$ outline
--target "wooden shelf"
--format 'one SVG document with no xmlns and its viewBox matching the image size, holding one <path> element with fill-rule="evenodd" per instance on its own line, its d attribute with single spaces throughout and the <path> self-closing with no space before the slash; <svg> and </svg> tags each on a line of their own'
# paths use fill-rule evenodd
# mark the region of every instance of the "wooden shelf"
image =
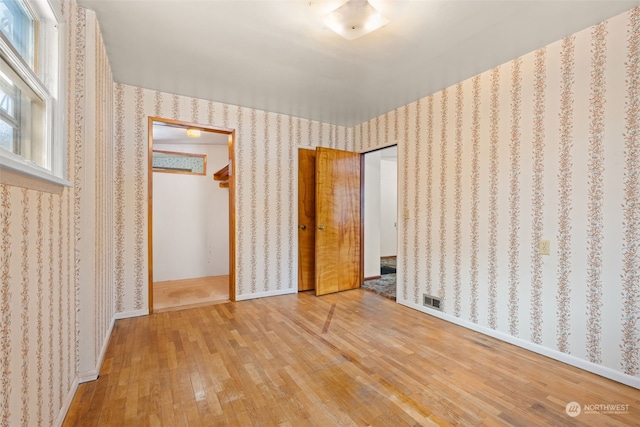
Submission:
<svg viewBox="0 0 640 427">
<path fill-rule="evenodd" d="M 229 176 L 229 166 L 228 164 L 213 174 L 213 179 L 219 181 L 227 181 Z"/>
<path fill-rule="evenodd" d="M 228 164 L 213 174 L 213 179 L 217 181 L 223 181 L 219 184 L 220 188 L 229 188 L 229 164 Z"/>
</svg>

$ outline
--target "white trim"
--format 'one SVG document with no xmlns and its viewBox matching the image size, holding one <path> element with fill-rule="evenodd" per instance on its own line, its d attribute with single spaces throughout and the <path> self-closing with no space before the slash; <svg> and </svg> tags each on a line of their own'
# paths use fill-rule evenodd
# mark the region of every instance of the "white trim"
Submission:
<svg viewBox="0 0 640 427">
<path fill-rule="evenodd" d="M 533 352 L 604 377 L 640 390 L 640 377 L 634 377 L 604 366 L 596 364 L 580 358 L 512 336 L 502 332 L 432 309 L 409 302 L 403 301 L 396 301 L 400 304 L 446 321 L 503 341 Z"/>
<path fill-rule="evenodd" d="M 17 76 L 22 79 L 27 86 L 39 97 L 47 104 L 51 101 L 52 97 L 49 89 L 44 84 L 33 69 L 29 66 L 11 43 L 7 39 L 5 35 L 0 33 L 0 51 L 8 66 L 12 67 Z"/>
<path fill-rule="evenodd" d="M 43 167 L 5 150 L 0 150 L 0 169 L 6 169 L 51 183 L 69 187 L 73 185 L 67 180 L 66 147 L 66 75 L 64 66 L 68 60 L 66 48 L 66 32 L 62 35 L 58 29 L 63 22 L 60 12 L 54 8 L 50 0 L 26 0 L 35 13 L 32 18 L 40 24 L 40 33 L 34 41 L 34 55 L 51 59 L 38 64 L 37 70 L 28 65 L 9 40 L 0 33 L 0 56 L 3 60 L 44 104 L 43 141 L 37 162 Z M 32 159 L 36 157 L 27 155 Z"/>
<path fill-rule="evenodd" d="M 73 400 L 79 384 L 77 375 L 73 381 L 69 390 L 66 396 L 55 420 L 52 425 L 56 427 L 61 427 Z"/>
<path fill-rule="evenodd" d="M 112 317 L 108 330 L 105 336 L 101 350 L 98 358 L 96 364 L 95 368 L 78 374 L 78 382 L 81 383 L 87 382 L 95 380 L 99 377 L 100 369 L 104 360 L 109 341 L 112 334 L 116 318 Z"/>
<path fill-rule="evenodd" d="M 283 289 L 285 290 L 280 290 L 263 292 L 250 294 L 242 295 L 236 297 L 236 301 L 251 300 L 251 299 L 262 298 L 266 297 L 283 295 L 290 294 L 298 293 L 297 289 Z"/>
<path fill-rule="evenodd" d="M 57 8 L 53 7 L 53 0 L 28 0 L 30 5 L 34 10 L 37 16 L 42 20 L 50 21 L 63 22 L 63 17 L 60 12 Z"/>
<path fill-rule="evenodd" d="M 78 373 L 78 383 L 83 383 L 93 381 L 99 378 L 99 370 L 94 368 L 87 371 L 81 372 Z"/>
<path fill-rule="evenodd" d="M 57 87 L 55 92 L 56 100 L 53 110 L 53 119 L 51 155 L 51 168 L 54 174 L 64 179 L 68 179 L 67 162 L 68 139 L 67 118 L 68 113 L 67 74 L 65 68 L 70 60 L 69 53 L 67 50 L 70 30 L 59 30 L 68 24 L 62 18 L 59 11 L 52 7 L 51 8 L 57 18 L 57 22 L 55 25 L 58 29 L 57 47 L 58 73 Z"/>
<path fill-rule="evenodd" d="M 5 169 L 55 184 L 65 187 L 71 187 L 74 185 L 71 182 L 55 175 L 50 171 L 37 165 L 34 163 L 3 149 L 0 149 L 0 170 Z"/>
<path fill-rule="evenodd" d="M 369 148 L 359 151 L 360 154 L 365 154 L 387 148 L 400 145 L 400 140 L 393 140 L 395 141 L 388 142 L 384 144 L 377 146 L 373 148 Z"/>
<path fill-rule="evenodd" d="M 140 310 L 128 311 L 116 313 L 113 316 L 113 321 L 123 319 L 137 317 L 148 315 L 149 315 L 149 311 L 145 309 Z"/>
<path fill-rule="evenodd" d="M 113 330 L 116 320 L 136 317 L 148 315 L 148 310 L 137 310 L 127 312 L 115 313 L 112 318 L 107 332 L 105 336 L 99 356 L 96 362 L 96 366 L 89 370 L 78 373 L 78 384 L 95 380 L 99 377 L 100 371 Z"/>
</svg>

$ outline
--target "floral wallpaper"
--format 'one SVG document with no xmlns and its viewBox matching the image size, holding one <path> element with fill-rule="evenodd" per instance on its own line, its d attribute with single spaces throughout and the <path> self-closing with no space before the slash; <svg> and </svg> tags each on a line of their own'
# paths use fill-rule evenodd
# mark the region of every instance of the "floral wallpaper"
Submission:
<svg viewBox="0 0 640 427">
<path fill-rule="evenodd" d="M 545 111 L 546 71 L 546 48 L 540 48 L 535 53 L 534 96 L 532 154 L 531 177 L 531 212 L 532 210 L 530 251 L 531 261 L 531 329 L 532 333 L 531 340 L 537 344 L 541 343 L 543 307 L 542 302 L 542 294 L 544 286 L 543 277 L 543 257 L 538 250 L 538 243 L 544 236 L 544 200 L 545 132 Z"/>
<path fill-rule="evenodd" d="M 559 164 L 557 176 L 558 184 L 558 203 L 557 207 L 558 229 L 556 234 L 558 263 L 557 268 L 557 281 L 558 285 L 557 298 L 557 349 L 566 353 L 570 352 L 568 340 L 570 333 L 570 326 L 571 286 L 570 279 L 571 275 L 572 227 L 572 209 L 573 183 L 572 179 L 573 165 L 572 161 L 573 135 L 573 107 L 574 97 L 573 88 L 575 81 L 574 69 L 575 65 L 574 55 L 575 47 L 575 36 L 569 36 L 562 41 L 561 65 L 560 110 L 559 114 L 560 122 L 560 138 L 558 148 L 558 158 Z"/>
<path fill-rule="evenodd" d="M 115 149 L 115 299 L 116 311 L 125 315 L 147 310 L 148 281 L 147 220 L 148 175 L 146 157 L 147 131 L 147 116 L 155 116 L 235 130 L 236 188 L 236 291 L 237 299 L 242 299 L 293 292 L 297 289 L 297 153 L 298 147 L 312 148 L 322 146 L 353 150 L 353 131 L 346 128 L 268 112 L 144 89 L 116 83 L 113 88 L 114 97 Z M 139 161 L 141 153 L 144 161 Z"/>
<path fill-rule="evenodd" d="M 542 352 L 601 373 L 615 371 L 614 377 L 637 385 L 640 372 L 640 252 L 638 226 L 640 219 L 640 89 L 640 9 L 634 9 L 427 97 L 354 127 L 355 150 L 364 151 L 399 141 L 399 172 L 403 183 L 399 192 L 402 219 L 399 230 L 398 302 L 423 311 L 421 294 L 442 296 L 444 317 Z M 540 239 L 551 240 L 550 256 L 537 253 Z"/>
<path fill-rule="evenodd" d="M 63 18 L 60 30 L 66 44 L 67 58 L 63 58 L 66 85 L 67 121 L 66 125 L 68 178 L 74 185 L 50 192 L 0 184 L 0 225 L 2 232 L 0 243 L 0 426 L 27 425 L 61 425 L 78 383 L 96 375 L 101 353 L 108 338 L 115 311 L 112 302 L 113 265 L 110 257 L 113 239 L 112 222 L 112 116 L 112 77 L 95 15 L 76 5 L 74 1 L 53 2 Z"/>
<path fill-rule="evenodd" d="M 592 28 L 592 38 L 593 52 L 591 63 L 590 79 L 591 83 L 590 102 L 590 124 L 588 178 L 589 189 L 588 218 L 588 230 L 587 243 L 588 247 L 587 268 L 587 312 L 588 316 L 587 331 L 587 351 L 589 361 L 600 364 L 602 360 L 602 351 L 600 346 L 602 326 L 601 318 L 602 314 L 602 303 L 603 281 L 601 271 L 603 259 L 603 252 L 601 242 L 604 236 L 603 232 L 604 188 L 604 138 L 605 122 L 604 107 L 606 91 L 606 34 L 607 23 L 605 22 Z"/>
<path fill-rule="evenodd" d="M 640 247 L 638 243 L 640 239 L 640 8 L 636 8 L 628 15 L 626 73 L 624 147 L 624 175 L 623 182 L 624 196 L 622 205 L 623 213 L 623 230 L 624 234 L 622 248 L 623 255 L 622 284 L 622 341 L 619 345 L 622 356 L 621 367 L 628 375 L 640 375 L 640 279 Z"/>
<path fill-rule="evenodd" d="M 147 313 L 147 242 L 147 116 L 152 115 L 236 130 L 236 271 L 238 300 L 294 292 L 297 286 L 297 149 L 323 146 L 360 152 L 399 142 L 400 192 L 398 302 L 422 311 L 422 293 L 442 296 L 444 317 L 637 386 L 640 376 L 640 227 L 640 9 L 635 9 L 417 101 L 350 128 L 114 83 L 96 15 L 67 0 L 55 3 L 65 21 L 60 27 L 66 36 L 67 174 L 73 185 L 52 193 L 0 184 L 0 425 L 60 425 L 79 382 L 95 378 L 115 319 Z M 540 238 L 551 240 L 551 256 L 536 253 Z"/>
</svg>

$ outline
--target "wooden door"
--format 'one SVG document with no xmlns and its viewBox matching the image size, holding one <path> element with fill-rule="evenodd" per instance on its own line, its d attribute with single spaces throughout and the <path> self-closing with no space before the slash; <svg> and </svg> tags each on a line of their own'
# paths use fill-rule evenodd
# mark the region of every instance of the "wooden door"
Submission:
<svg viewBox="0 0 640 427">
<path fill-rule="evenodd" d="M 361 192 L 360 181 L 360 154 L 356 153 L 318 147 L 316 153 L 316 248 L 315 279 L 316 296 L 360 287 L 360 240 L 361 236 L 360 225 Z"/>
<path fill-rule="evenodd" d="M 299 273 L 298 290 L 303 291 L 310 290 L 315 288 L 315 216 L 315 168 L 316 151 L 307 149 L 299 149 L 299 165 L 298 184 L 299 188 L 298 203 L 298 236 L 299 252 L 298 256 L 299 266 Z"/>
</svg>

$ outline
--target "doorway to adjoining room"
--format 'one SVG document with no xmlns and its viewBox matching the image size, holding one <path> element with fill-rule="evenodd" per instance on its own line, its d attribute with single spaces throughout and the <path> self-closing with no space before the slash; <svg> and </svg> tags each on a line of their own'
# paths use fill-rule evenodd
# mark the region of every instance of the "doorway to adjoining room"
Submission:
<svg viewBox="0 0 640 427">
<path fill-rule="evenodd" d="M 387 298 L 396 300 L 397 231 L 397 146 L 392 146 L 364 154 L 364 279 L 363 288 L 374 292 Z"/>
<path fill-rule="evenodd" d="M 171 311 L 229 301 L 230 290 L 229 235 L 229 187 L 223 182 L 217 182 L 214 175 L 228 165 L 229 134 L 195 127 L 180 122 L 157 119 L 152 122 L 150 131 L 152 136 L 151 181 L 151 211 L 153 215 L 151 235 L 152 243 L 152 269 L 151 296 L 153 312 Z"/>
</svg>

